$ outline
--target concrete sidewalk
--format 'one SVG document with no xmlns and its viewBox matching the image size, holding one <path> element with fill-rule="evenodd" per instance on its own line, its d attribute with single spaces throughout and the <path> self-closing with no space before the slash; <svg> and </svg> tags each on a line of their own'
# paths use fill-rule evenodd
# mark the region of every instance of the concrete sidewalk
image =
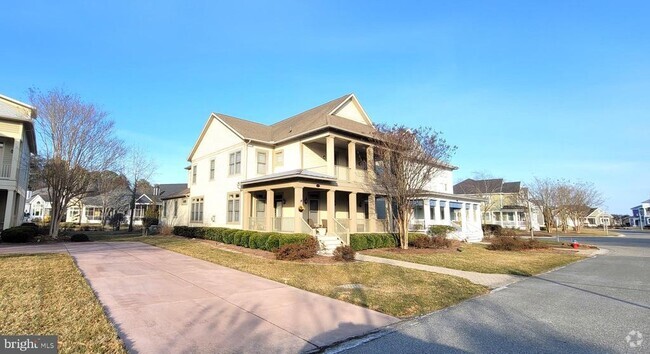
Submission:
<svg viewBox="0 0 650 354">
<path fill-rule="evenodd" d="M 501 287 L 518 281 L 526 278 L 527 277 L 504 274 L 490 274 L 466 271 L 458 270 L 447 268 L 408 262 L 366 255 L 357 253 L 356 260 L 387 264 L 408 268 L 444 274 L 461 277 L 469 280 L 474 283 L 486 286 L 493 289 Z"/>
<path fill-rule="evenodd" d="M 399 320 L 390 316 L 225 267 L 141 243 L 134 242 L 102 243 L 63 243 L 74 258 L 115 325 L 130 352 L 145 353 L 195 353 L 232 352 L 273 353 L 310 351 L 352 337 L 361 335 Z M 35 253 L 41 251 L 64 251 L 57 247 L 21 246 L 0 248 L 0 253 Z"/>
</svg>

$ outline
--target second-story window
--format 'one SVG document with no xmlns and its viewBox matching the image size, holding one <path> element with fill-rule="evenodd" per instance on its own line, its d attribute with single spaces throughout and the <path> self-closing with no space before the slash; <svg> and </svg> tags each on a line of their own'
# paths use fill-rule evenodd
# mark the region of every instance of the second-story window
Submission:
<svg viewBox="0 0 650 354">
<path fill-rule="evenodd" d="M 192 183 L 195 184 L 197 179 L 197 165 L 193 165 L 192 168 Z"/>
<path fill-rule="evenodd" d="M 236 151 L 238 152 L 231 153 L 229 156 L 229 175 L 233 175 L 238 174 L 241 172 L 241 151 Z"/>
<path fill-rule="evenodd" d="M 260 174 L 266 174 L 267 170 L 267 153 L 265 152 L 257 152 L 257 173 Z"/>
<path fill-rule="evenodd" d="M 211 159 L 213 160 L 210 160 L 210 170 L 209 179 L 210 181 L 214 180 L 215 174 L 215 159 Z"/>
<path fill-rule="evenodd" d="M 283 150 L 279 150 L 281 151 L 276 151 L 274 154 L 274 167 L 283 167 L 284 163 L 284 155 Z"/>
</svg>

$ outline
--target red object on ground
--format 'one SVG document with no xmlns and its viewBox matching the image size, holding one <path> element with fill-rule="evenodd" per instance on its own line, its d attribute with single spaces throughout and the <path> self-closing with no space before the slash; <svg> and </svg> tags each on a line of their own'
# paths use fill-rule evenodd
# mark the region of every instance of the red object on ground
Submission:
<svg viewBox="0 0 650 354">
<path fill-rule="evenodd" d="M 580 245 L 578 244 L 580 243 L 574 242 L 571 244 L 574 249 L 578 249 Z"/>
</svg>

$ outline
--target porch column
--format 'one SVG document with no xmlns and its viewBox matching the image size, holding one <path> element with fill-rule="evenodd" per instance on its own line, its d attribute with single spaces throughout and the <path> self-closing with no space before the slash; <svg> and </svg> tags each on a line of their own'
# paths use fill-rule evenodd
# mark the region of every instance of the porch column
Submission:
<svg viewBox="0 0 650 354">
<path fill-rule="evenodd" d="M 464 202 L 462 202 L 461 205 L 461 222 L 462 230 L 465 231 L 467 227 L 467 216 L 466 205 L 468 205 Z"/>
<path fill-rule="evenodd" d="M 349 171 L 348 176 L 348 180 L 352 182 L 355 181 L 356 175 L 356 146 L 355 142 L 350 141 L 348 144 L 348 165 Z"/>
<path fill-rule="evenodd" d="M 500 226 L 503 227 L 503 212 L 501 211 L 499 212 L 500 216 Z"/>
<path fill-rule="evenodd" d="M 7 194 L 6 201 L 3 229 L 6 229 L 14 226 L 14 217 L 13 213 L 14 211 L 15 195 L 15 191 L 11 190 L 7 190 Z M 13 170 L 13 165 L 12 168 Z"/>
<path fill-rule="evenodd" d="M 13 180 L 17 180 L 19 176 L 18 177 L 17 173 L 24 168 L 29 168 L 29 166 L 20 166 L 20 139 L 14 138 L 13 140 L 12 151 L 10 173 L 9 177 Z"/>
<path fill-rule="evenodd" d="M 367 155 L 367 174 L 369 181 L 374 181 L 375 177 L 375 170 L 374 153 L 374 149 L 372 146 L 368 146 L 366 153 Z"/>
<path fill-rule="evenodd" d="M 327 201 L 327 232 L 330 233 L 330 232 L 334 233 L 335 227 L 335 191 L 332 189 L 328 190 L 327 191 L 327 197 L 326 195 Z"/>
<path fill-rule="evenodd" d="M 434 201 L 434 207 L 435 205 L 434 212 L 434 218 L 437 224 L 438 223 L 441 221 L 440 206 L 440 199 L 439 201 L 438 199 Z"/>
<path fill-rule="evenodd" d="M 303 205 L 303 187 L 294 187 L 294 233 L 301 233 L 303 228 L 302 229 L 303 223 L 303 214 L 298 210 L 299 206 Z"/>
<path fill-rule="evenodd" d="M 450 201 L 447 200 L 445 203 L 444 211 L 445 217 L 444 221 L 448 223 L 451 223 L 450 206 Z"/>
<path fill-rule="evenodd" d="M 330 135 L 326 137 L 326 155 L 327 173 L 328 175 L 335 176 L 335 166 L 334 137 Z"/>
<path fill-rule="evenodd" d="M 371 193 L 368 197 L 368 207 L 369 221 L 368 219 L 369 226 L 368 231 L 371 232 L 376 232 L 377 213 L 376 212 L 376 195 Z"/>
<path fill-rule="evenodd" d="M 424 224 L 423 226 L 426 232 L 427 227 L 431 224 L 431 220 L 430 205 L 431 201 L 428 199 L 423 199 Z"/>
<path fill-rule="evenodd" d="M 482 216 L 481 207 L 480 209 L 481 204 L 479 202 L 476 206 L 476 211 L 478 218 L 478 223 L 480 226 L 483 222 L 482 220 Z"/>
<path fill-rule="evenodd" d="M 267 232 L 272 231 L 273 227 L 273 222 L 274 212 L 273 214 L 274 206 L 274 191 L 271 189 L 267 189 L 266 192 L 265 216 L 265 229 Z"/>
<path fill-rule="evenodd" d="M 479 205 L 478 203 L 473 205 L 475 218 L 476 223 L 479 223 L 479 225 L 482 221 L 480 211 L 480 203 Z"/>
<path fill-rule="evenodd" d="M 350 223 L 349 225 L 350 233 L 356 233 L 357 231 L 357 193 L 352 191 L 349 195 L 349 215 Z"/>
<path fill-rule="evenodd" d="M 243 194 L 243 212 L 242 217 L 243 229 L 247 230 L 251 229 L 250 225 L 250 221 L 252 205 L 252 195 L 250 192 L 244 191 Z"/>
</svg>

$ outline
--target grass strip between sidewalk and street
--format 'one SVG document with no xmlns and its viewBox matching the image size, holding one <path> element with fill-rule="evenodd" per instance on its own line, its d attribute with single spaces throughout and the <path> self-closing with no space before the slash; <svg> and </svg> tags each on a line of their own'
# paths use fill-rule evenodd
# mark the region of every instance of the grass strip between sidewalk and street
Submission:
<svg viewBox="0 0 650 354">
<path fill-rule="evenodd" d="M 0 333 L 4 335 L 58 335 L 59 353 L 127 353 L 116 331 L 107 318 L 98 300 L 69 255 L 65 254 L 36 254 L 32 255 L 0 255 Z"/>
<path fill-rule="evenodd" d="M 284 261 L 262 258 L 240 253 L 235 253 L 221 250 L 206 242 L 174 236 L 152 236 L 123 239 L 130 241 L 138 241 L 256 275 L 315 293 L 351 303 L 397 317 L 405 318 L 427 313 L 456 304 L 465 300 L 488 292 L 488 288 L 457 277 L 375 263 L 361 262 L 322 264 Z M 354 286 L 342 287 L 342 285 L 359 284 Z"/>
<path fill-rule="evenodd" d="M 486 249 L 486 245 L 480 244 L 466 244 L 461 246 L 461 253 L 455 249 L 442 251 L 438 250 L 430 250 L 424 251 L 416 250 L 378 249 L 362 251 L 363 254 L 409 262 L 474 272 L 487 273 L 508 274 L 530 276 L 548 271 L 558 267 L 566 265 L 584 258 L 568 252 L 549 249 L 518 251 L 494 251 Z"/>
</svg>

